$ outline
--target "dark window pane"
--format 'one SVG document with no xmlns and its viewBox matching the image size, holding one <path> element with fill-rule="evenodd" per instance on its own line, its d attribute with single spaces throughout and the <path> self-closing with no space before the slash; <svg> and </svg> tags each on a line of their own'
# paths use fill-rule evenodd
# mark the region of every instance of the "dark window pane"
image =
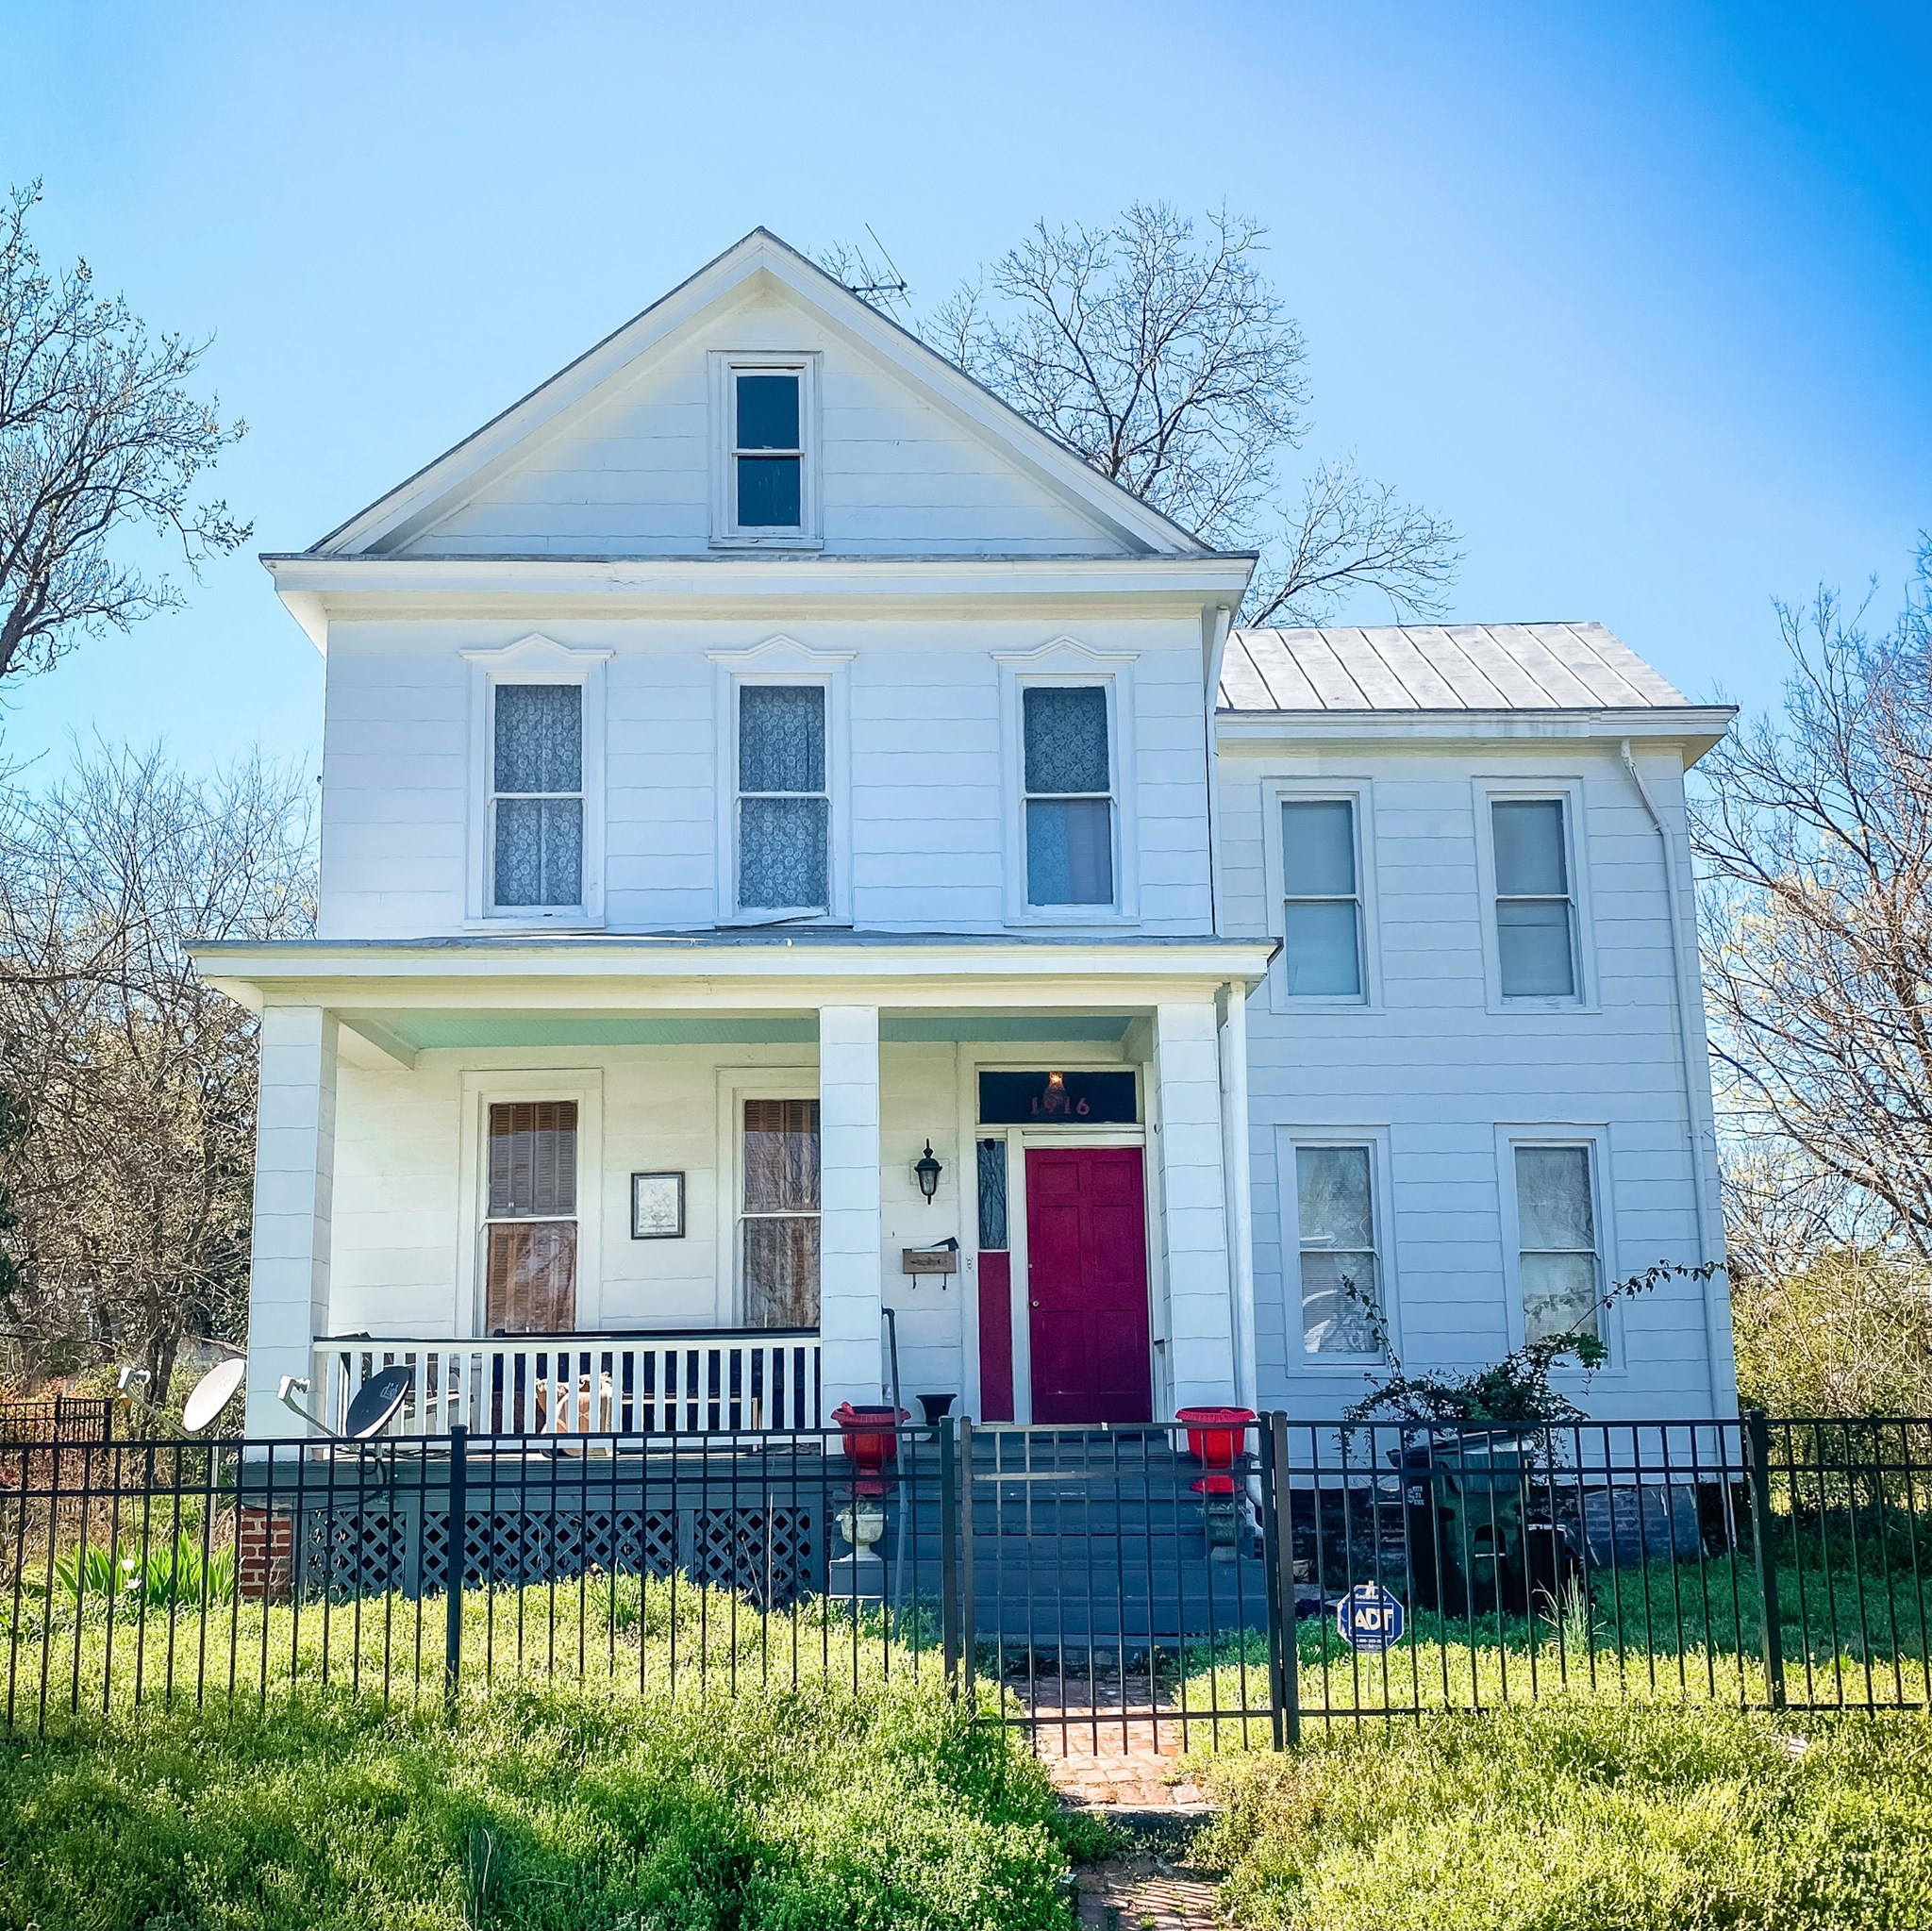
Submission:
<svg viewBox="0 0 1932 1931">
<path fill-rule="evenodd" d="M 1505 997 L 1573 997 L 1575 991 L 1574 963 L 1568 902 L 1504 901 L 1497 905 L 1498 946 L 1501 991 Z"/>
<path fill-rule="evenodd" d="M 824 687 L 815 685 L 745 686 L 739 692 L 739 790 L 742 792 L 823 792 L 825 789 L 825 718 Z"/>
<path fill-rule="evenodd" d="M 1063 1072 L 1056 1086 L 1052 1073 L 1045 1072 L 983 1073 L 979 1075 L 979 1118 L 986 1124 L 1135 1124 L 1138 1119 L 1135 1075 L 1128 1072 Z"/>
<path fill-rule="evenodd" d="M 1008 1248 L 1007 1145 L 1004 1140 L 981 1140 L 977 1144 L 978 1199 L 978 1245 L 984 1251 L 1005 1251 Z"/>
<path fill-rule="evenodd" d="M 1026 803 L 1027 902 L 1036 906 L 1109 905 L 1113 902 L 1111 805 L 1107 799 L 1032 799 Z"/>
<path fill-rule="evenodd" d="M 1288 802 L 1283 807 L 1283 868 L 1285 895 L 1290 898 L 1352 896 L 1356 891 L 1356 876 L 1353 806 L 1347 801 Z"/>
<path fill-rule="evenodd" d="M 1529 801 L 1498 801 L 1492 804 L 1496 891 L 1502 896 L 1564 896 L 1569 892 L 1563 832 L 1563 806 L 1560 800 Z"/>
<path fill-rule="evenodd" d="M 799 378 L 795 375 L 777 373 L 737 375 L 737 448 L 741 449 L 797 451 L 803 447 L 800 440 Z"/>
<path fill-rule="evenodd" d="M 820 1316 L 820 1225 L 816 1218 L 747 1219 L 743 1224 L 744 1320 L 752 1327 L 817 1327 Z"/>
<path fill-rule="evenodd" d="M 491 1218 L 570 1216 L 576 1211 L 577 1107 L 575 1102 L 538 1102 L 491 1105 L 489 1116 L 489 1213 Z"/>
<path fill-rule="evenodd" d="M 1071 688 L 1041 687 L 1024 691 L 1024 789 L 1029 793 L 1106 793 L 1111 791 L 1105 690 L 1097 687 Z"/>
<path fill-rule="evenodd" d="M 581 790 L 582 725 L 582 691 L 578 685 L 503 684 L 494 689 L 494 789 L 498 793 L 565 792 Z"/>
<path fill-rule="evenodd" d="M 819 1102 L 814 1099 L 752 1100 L 744 1102 L 744 1210 L 748 1213 L 780 1213 L 819 1207 Z"/>
<path fill-rule="evenodd" d="M 801 458 L 794 457 L 762 458 L 742 457 L 736 458 L 738 488 L 738 523 L 741 528 L 798 528 L 802 523 L 802 495 Z"/>
</svg>

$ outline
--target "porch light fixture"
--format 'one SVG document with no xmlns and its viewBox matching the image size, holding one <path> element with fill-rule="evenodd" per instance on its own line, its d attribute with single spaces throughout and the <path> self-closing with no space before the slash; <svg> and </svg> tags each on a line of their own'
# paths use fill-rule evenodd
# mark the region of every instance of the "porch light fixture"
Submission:
<svg viewBox="0 0 1932 1931">
<path fill-rule="evenodd" d="M 942 1171 L 941 1162 L 935 1157 L 928 1136 L 923 1156 L 914 1165 L 913 1172 L 924 1200 L 929 1205 L 934 1199 Z"/>
</svg>

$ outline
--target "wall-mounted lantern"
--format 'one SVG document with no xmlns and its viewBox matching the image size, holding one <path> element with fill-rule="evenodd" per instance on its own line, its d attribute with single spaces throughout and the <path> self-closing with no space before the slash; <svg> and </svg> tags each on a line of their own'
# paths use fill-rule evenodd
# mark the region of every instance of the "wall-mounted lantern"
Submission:
<svg viewBox="0 0 1932 1931">
<path fill-rule="evenodd" d="M 913 1173 L 924 1200 L 929 1204 L 934 1200 L 942 1170 L 941 1162 L 935 1157 L 928 1136 L 923 1156 L 914 1165 Z"/>
</svg>

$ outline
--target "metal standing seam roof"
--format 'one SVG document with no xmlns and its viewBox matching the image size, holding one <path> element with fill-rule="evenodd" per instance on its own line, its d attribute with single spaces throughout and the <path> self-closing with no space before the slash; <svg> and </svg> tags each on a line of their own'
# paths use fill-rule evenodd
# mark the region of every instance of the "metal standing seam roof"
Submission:
<svg viewBox="0 0 1932 1931">
<path fill-rule="evenodd" d="M 1233 713 L 1689 708 L 1689 700 L 1599 623 L 1554 623 L 1233 630 L 1224 654 L 1218 706 Z"/>
</svg>

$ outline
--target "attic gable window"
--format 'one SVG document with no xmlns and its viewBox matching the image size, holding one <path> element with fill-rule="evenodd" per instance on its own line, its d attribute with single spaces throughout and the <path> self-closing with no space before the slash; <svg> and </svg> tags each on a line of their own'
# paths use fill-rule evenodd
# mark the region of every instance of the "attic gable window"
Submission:
<svg viewBox="0 0 1932 1931">
<path fill-rule="evenodd" d="M 815 358 L 759 355 L 713 357 L 713 396 L 717 451 L 713 541 L 729 544 L 793 546 L 816 541 L 817 498 L 813 440 Z"/>
</svg>

